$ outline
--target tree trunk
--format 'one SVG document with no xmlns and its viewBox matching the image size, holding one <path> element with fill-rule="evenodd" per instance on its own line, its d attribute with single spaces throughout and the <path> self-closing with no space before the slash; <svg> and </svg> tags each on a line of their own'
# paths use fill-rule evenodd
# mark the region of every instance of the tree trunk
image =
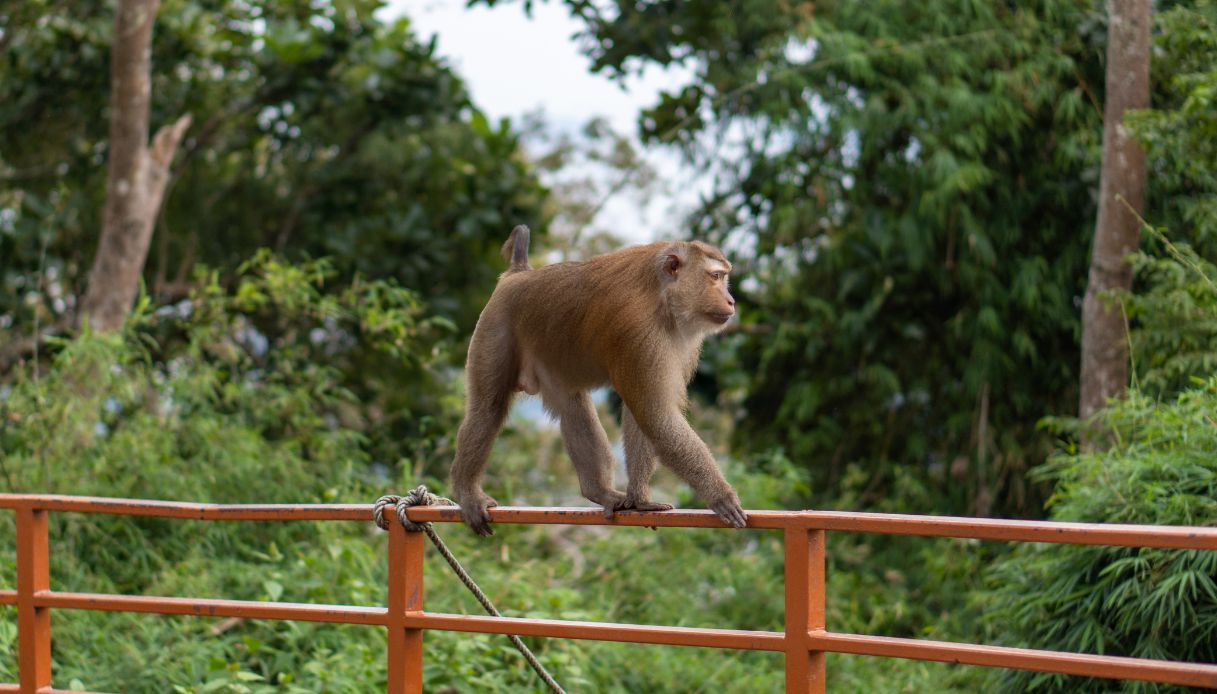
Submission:
<svg viewBox="0 0 1217 694">
<path fill-rule="evenodd" d="M 1149 99 L 1150 0 L 1108 0 L 1109 23 L 1107 53 L 1103 148 L 1098 215 L 1082 319 L 1082 348 L 1080 418 L 1088 419 L 1104 406 L 1108 399 L 1122 395 L 1128 386 L 1128 338 L 1125 317 L 1118 303 L 1104 299 L 1113 290 L 1131 289 L 1132 271 L 1125 258 L 1138 247 L 1140 232 L 1139 214 L 1143 212 L 1146 180 L 1145 155 L 1123 123 L 1126 110 L 1148 108 Z"/>
<path fill-rule="evenodd" d="M 152 233 L 168 179 L 168 167 L 190 121 L 189 114 L 158 130 L 150 149 L 147 145 L 149 127 L 151 34 L 159 0 L 118 0 L 111 56 L 111 95 L 108 176 L 102 233 L 79 315 L 82 322 L 87 318 L 91 328 L 98 331 L 111 331 L 122 326 L 135 300 Z"/>
</svg>

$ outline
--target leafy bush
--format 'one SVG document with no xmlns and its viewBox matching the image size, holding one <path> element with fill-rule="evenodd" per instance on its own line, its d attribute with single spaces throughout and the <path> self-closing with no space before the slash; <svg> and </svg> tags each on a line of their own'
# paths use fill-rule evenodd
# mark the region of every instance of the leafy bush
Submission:
<svg viewBox="0 0 1217 694">
<path fill-rule="evenodd" d="M 981 600 L 998 638 L 1009 645 L 1198 662 L 1217 661 L 1217 556 L 1216 552 L 1028 544 L 1021 546 L 988 573 L 990 589 Z M 1217 425 L 1217 378 L 1211 378 L 1170 402 L 1158 402 L 1138 392 L 1104 410 L 1102 417 L 1115 442 L 1110 451 L 1091 453 L 1061 452 L 1040 473 L 1058 484 L 1051 503 L 1053 520 L 1190 525 L 1217 525 Z M 1120 687 L 1110 682 L 1006 670 L 996 677 L 1004 691 L 1092 691 Z M 1159 686 L 1128 682 L 1122 686 L 1125 691 L 1161 691 Z"/>
<path fill-rule="evenodd" d="M 349 387 L 348 368 L 378 354 L 421 382 L 434 361 L 444 356 L 446 324 L 427 317 L 413 293 L 385 282 L 327 286 L 332 274 L 325 260 L 289 265 L 263 252 L 246 264 L 239 282 L 229 291 L 208 275 L 190 301 L 152 312 L 142 305 L 124 332 L 104 336 L 88 334 L 58 344 L 49 370 L 22 374 L 0 392 L 0 482 L 6 491 L 81 494 L 222 502 L 320 502 L 370 500 L 389 467 L 375 465 L 372 414 L 378 400 L 361 401 Z M 53 586 L 58 589 L 368 604 L 383 600 L 383 540 L 367 542 L 366 529 L 334 524 L 204 523 L 57 513 L 52 524 Z M 383 673 L 383 647 L 372 633 L 321 626 L 266 623 L 242 624 L 64 611 L 55 617 L 56 675 L 65 684 L 76 678 L 95 691 L 265 691 L 363 691 Z M 0 514 L 2 581 L 12 585 L 13 517 Z M 436 380 L 437 405 L 416 408 L 415 418 L 455 416 Z M 11 663 L 0 663 L 0 679 L 15 679 Z M 425 457 L 399 466 L 405 470 L 423 462 Z"/>
<path fill-rule="evenodd" d="M 1170 254 L 1165 257 L 1143 252 L 1134 256 L 1133 264 L 1138 278 L 1147 285 L 1140 293 L 1128 295 L 1125 299 L 1128 315 L 1135 328 L 1131 333 L 1133 362 L 1138 388 L 1150 395 L 1171 397 L 1194 384 L 1195 375 L 1217 373 L 1217 267 L 1200 256 L 1189 245 L 1172 243 L 1161 231 L 1151 229 L 1152 242 Z"/>
</svg>

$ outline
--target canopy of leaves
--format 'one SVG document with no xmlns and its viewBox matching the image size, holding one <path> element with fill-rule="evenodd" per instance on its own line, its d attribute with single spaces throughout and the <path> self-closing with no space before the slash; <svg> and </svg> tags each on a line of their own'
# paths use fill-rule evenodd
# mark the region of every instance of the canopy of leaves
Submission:
<svg viewBox="0 0 1217 694">
<path fill-rule="evenodd" d="M 150 293 L 161 299 L 185 296 L 195 262 L 203 262 L 227 275 L 256 249 L 267 246 L 291 258 L 329 256 L 342 277 L 392 278 L 413 289 L 438 312 L 470 328 L 500 266 L 496 251 L 513 223 L 537 223 L 543 192 L 519 151 L 517 136 L 506 123 L 492 124 L 473 106 L 463 84 L 428 43 L 419 41 L 406 18 L 388 24 L 377 18 L 381 0 L 275 2 L 167 0 L 161 4 L 153 36 L 152 128 L 190 112 L 195 123 L 182 146 L 145 272 Z M 0 61 L 0 194 L 0 330 L 39 318 L 44 326 L 70 311 L 85 279 L 99 231 L 105 178 L 112 3 L 96 0 L 72 3 L 70 13 L 52 0 L 35 0 L 5 14 L 4 59 Z"/>
</svg>

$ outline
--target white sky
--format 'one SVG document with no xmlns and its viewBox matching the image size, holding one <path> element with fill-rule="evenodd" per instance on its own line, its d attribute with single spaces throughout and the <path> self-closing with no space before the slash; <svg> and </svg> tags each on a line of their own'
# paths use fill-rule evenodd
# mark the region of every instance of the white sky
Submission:
<svg viewBox="0 0 1217 694">
<path fill-rule="evenodd" d="M 573 130 L 594 116 L 604 116 L 618 132 L 636 137 L 636 119 L 640 108 L 653 104 L 660 89 L 679 86 L 687 81 L 687 72 L 649 69 L 641 76 L 628 78 L 624 90 L 620 84 L 588 71 L 590 61 L 580 53 L 573 36 L 581 27 L 559 2 L 535 2 L 529 19 L 519 2 L 506 2 L 492 9 L 483 6 L 467 9 L 464 0 L 390 0 L 382 13 L 388 19 L 404 14 L 412 20 L 415 33 L 425 40 L 436 34 L 438 51 L 467 83 L 476 104 L 491 118 L 507 117 L 516 118 L 542 108 L 550 125 Z M 644 155 L 671 186 L 672 195 L 659 194 L 645 210 L 625 198 L 608 203 L 598 221 L 631 243 L 677 236 L 682 209 L 696 201 L 697 177 L 679 162 L 672 152 L 645 149 Z"/>
</svg>

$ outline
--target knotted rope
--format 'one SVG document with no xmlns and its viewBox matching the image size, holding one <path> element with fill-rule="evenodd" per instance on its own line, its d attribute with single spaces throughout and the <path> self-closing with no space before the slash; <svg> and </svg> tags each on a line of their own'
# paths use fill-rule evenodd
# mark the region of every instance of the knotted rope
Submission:
<svg viewBox="0 0 1217 694">
<path fill-rule="evenodd" d="M 500 613 L 443 542 L 429 522 L 415 523 L 408 518 L 407 511 L 411 506 L 455 505 L 453 501 L 433 494 L 422 484 L 402 496 L 388 495 L 380 497 L 373 505 L 373 520 L 377 526 L 387 531 L 391 523 L 385 516 L 386 507 L 393 507 L 399 523 L 409 532 L 424 532 L 460 580 L 470 591 L 490 616 L 503 617 Z M 550 690 L 556 694 L 567 694 L 517 635 L 508 635 L 508 638 Z"/>
</svg>

